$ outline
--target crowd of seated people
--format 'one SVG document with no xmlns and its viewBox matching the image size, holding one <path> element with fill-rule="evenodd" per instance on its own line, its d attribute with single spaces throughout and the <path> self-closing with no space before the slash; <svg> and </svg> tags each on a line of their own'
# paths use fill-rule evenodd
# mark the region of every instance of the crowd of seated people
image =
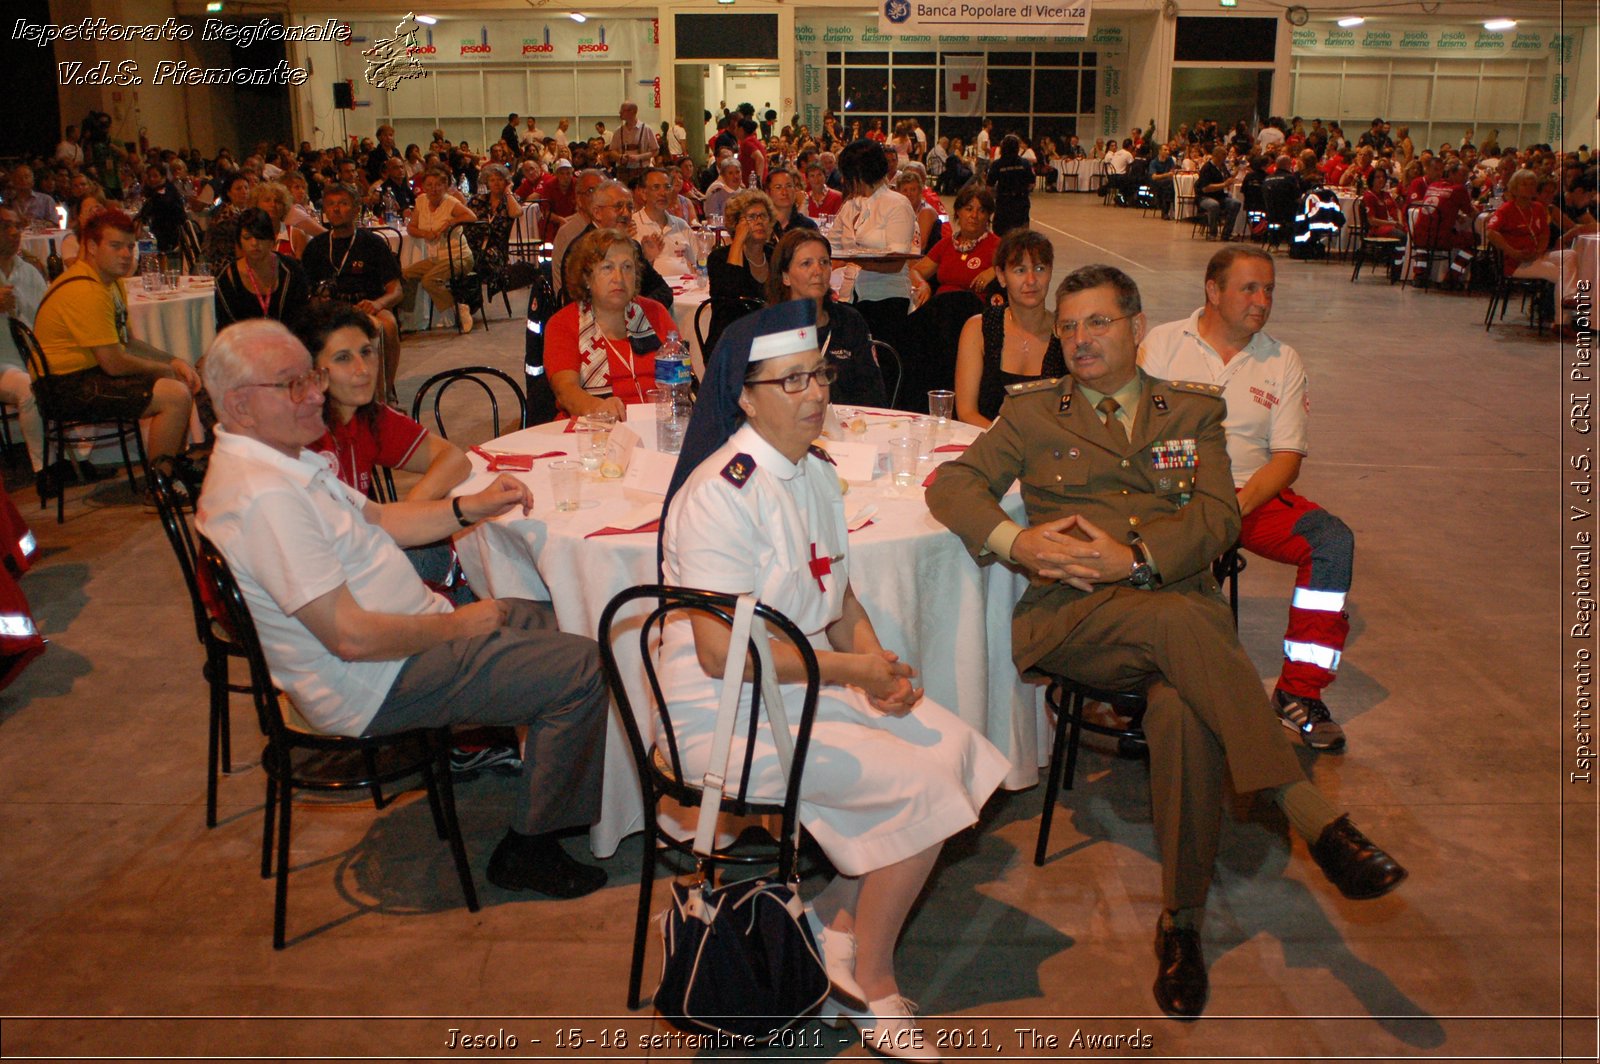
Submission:
<svg viewBox="0 0 1600 1064">
<path fill-rule="evenodd" d="M 1107 168 L 1113 200 L 1196 218 L 1216 240 L 1258 237 L 1313 192 L 1345 206 L 1344 226 L 1441 250 L 1391 267 L 1392 276 L 1425 271 L 1442 258 L 1443 287 L 1465 287 L 1491 252 L 1509 276 L 1552 281 L 1543 309 L 1567 336 L 1576 237 L 1596 231 L 1596 162 L 1588 153 L 1501 144 L 1498 129 L 1429 147 L 1380 118 L 1351 140 L 1338 122 L 1270 117 L 1258 125 L 1199 117 L 1158 138 L 1153 122 L 1119 137 L 1029 134 L 984 120 L 974 136 L 932 135 L 915 120 L 845 122 L 827 111 L 818 130 L 748 105 L 649 128 L 625 102 L 615 128 L 583 140 L 567 122 L 513 121 L 481 151 L 437 128 L 428 144 L 400 144 L 391 125 L 329 147 L 265 142 L 213 154 L 114 141 L 106 115 L 92 114 L 54 146 L 4 173 L 0 196 L 26 227 L 80 226 L 100 210 L 124 208 L 161 252 L 217 276 L 218 322 L 261 316 L 290 321 L 310 302 L 332 299 L 360 310 L 379 328 L 382 396 L 395 402 L 403 320 L 419 289 L 428 291 L 438 325 L 472 329 L 470 308 L 456 312 L 455 270 L 502 267 L 524 203 L 541 205 L 542 239 L 555 242 L 552 285 L 562 296 L 573 290 L 563 267 L 566 249 L 585 232 L 619 225 L 642 254 L 635 293 L 669 308 L 673 293 L 663 278 L 694 273 L 699 253 L 691 226 L 720 225 L 722 245 L 710 253 L 711 347 L 730 323 L 771 297 L 779 242 L 792 231 L 818 225 L 856 249 L 922 257 L 847 266 L 839 307 L 849 306 L 900 358 L 899 399 L 914 408 L 924 390 L 956 385 L 962 332 L 987 304 L 1008 301 L 993 260 L 1002 235 L 1029 228 L 1029 194 L 1054 185 L 1060 160 L 1095 160 Z M 401 270 L 398 249 L 366 228 L 385 223 L 428 248 Z M 453 225 L 489 221 L 489 234 L 468 248 Z M 69 265 L 80 252 L 75 232 L 60 249 Z M 696 140 L 706 147 L 703 168 L 690 155 Z"/>
</svg>

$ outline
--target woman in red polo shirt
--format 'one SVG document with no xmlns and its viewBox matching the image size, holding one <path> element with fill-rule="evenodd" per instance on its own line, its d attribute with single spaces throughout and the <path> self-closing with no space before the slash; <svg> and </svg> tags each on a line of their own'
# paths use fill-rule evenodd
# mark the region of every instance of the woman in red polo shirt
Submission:
<svg viewBox="0 0 1600 1064">
<path fill-rule="evenodd" d="M 337 301 L 315 304 L 297 321 L 297 335 L 312 354 L 314 367 L 328 372 L 323 413 L 328 432 L 308 448 L 329 457 L 340 480 L 370 495 L 376 466 L 394 468 L 421 475 L 404 497 L 409 500 L 439 500 L 470 475 L 471 465 L 462 450 L 374 397 L 380 368 L 376 327 L 367 315 Z"/>
<path fill-rule="evenodd" d="M 654 353 L 676 327 L 668 311 L 658 302 L 638 295 L 638 279 L 642 266 L 637 247 L 621 229 L 597 229 L 586 234 L 573 245 L 565 258 L 565 283 L 572 302 L 553 315 L 545 329 L 545 367 L 558 404 L 567 415 L 578 416 L 607 410 L 625 421 L 627 405 L 645 402 L 645 395 L 654 385 Z"/>
</svg>

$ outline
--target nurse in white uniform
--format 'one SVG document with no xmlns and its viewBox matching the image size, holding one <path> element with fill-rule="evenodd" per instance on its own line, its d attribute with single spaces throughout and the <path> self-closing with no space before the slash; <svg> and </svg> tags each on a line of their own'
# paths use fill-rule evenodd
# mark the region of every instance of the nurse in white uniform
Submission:
<svg viewBox="0 0 1600 1064">
<path fill-rule="evenodd" d="M 893 950 L 909 910 L 932 869 L 944 839 L 973 824 L 1009 766 L 994 746 L 947 710 L 924 699 L 913 668 L 883 646 L 852 590 L 840 482 L 831 460 L 811 443 L 820 435 L 833 372 L 816 346 L 814 302 L 794 301 L 748 316 L 730 326 L 713 357 L 667 498 L 662 533 L 664 582 L 733 594 L 752 593 L 793 620 L 816 648 L 823 683 L 802 781 L 800 819 L 841 874 L 812 901 L 810 916 L 836 990 L 831 1009 L 868 1030 L 916 1026 L 894 975 Z M 704 773 L 716 716 L 730 630 L 713 618 L 698 616 L 669 625 L 663 640 L 661 673 L 687 775 Z M 798 657 L 779 642 L 773 648 L 792 721 L 798 721 L 805 672 Z M 757 750 L 754 791 L 782 797 L 783 780 L 770 739 Z M 893 1053 L 921 1060 L 938 1059 L 927 1048 Z M 742 761 L 743 722 L 735 727 L 734 759 Z"/>
</svg>

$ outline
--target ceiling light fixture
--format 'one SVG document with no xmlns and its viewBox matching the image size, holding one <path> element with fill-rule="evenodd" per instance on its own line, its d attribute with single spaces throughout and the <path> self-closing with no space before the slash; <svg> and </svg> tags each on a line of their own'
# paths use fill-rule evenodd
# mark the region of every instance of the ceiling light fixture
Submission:
<svg viewBox="0 0 1600 1064">
<path fill-rule="evenodd" d="M 581 24 L 587 21 L 587 16 L 579 12 L 572 12 L 568 15 L 573 21 Z"/>
<path fill-rule="evenodd" d="M 414 17 L 417 22 L 429 26 L 437 24 L 438 18 L 435 16 L 425 14 L 421 15 L 415 15 Z"/>
<path fill-rule="evenodd" d="M 1515 28 L 1518 24 L 1515 20 L 1505 19 L 1493 19 L 1483 23 L 1484 29 L 1493 32 L 1498 32 L 1507 31 Z"/>
<path fill-rule="evenodd" d="M 1361 25 L 1365 22 L 1365 18 L 1360 16 L 1349 16 L 1351 17 L 1342 18 L 1337 21 L 1337 25 L 1342 28 L 1352 28 Z"/>
</svg>

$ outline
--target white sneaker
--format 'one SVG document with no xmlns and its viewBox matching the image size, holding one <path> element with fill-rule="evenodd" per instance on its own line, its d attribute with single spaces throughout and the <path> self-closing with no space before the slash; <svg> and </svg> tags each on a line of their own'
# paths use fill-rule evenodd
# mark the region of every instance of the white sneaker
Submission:
<svg viewBox="0 0 1600 1064">
<path fill-rule="evenodd" d="M 917 1023 L 914 1016 L 916 1006 L 903 996 L 896 994 L 869 1003 L 865 1013 L 853 1010 L 830 998 L 823 1006 L 819 1019 L 838 1028 L 846 1017 L 861 1030 L 863 1046 L 877 1053 L 895 1059 L 924 1062 L 938 1062 L 942 1059 L 932 1045 L 927 1034 Z"/>
<path fill-rule="evenodd" d="M 824 965 L 831 984 L 830 1000 L 836 997 L 840 1003 L 853 1009 L 865 1008 L 868 1002 L 853 973 L 856 950 L 856 942 L 853 934 L 833 930 L 824 925 L 808 905 L 804 911 L 808 925 L 823 957 Z"/>
</svg>

